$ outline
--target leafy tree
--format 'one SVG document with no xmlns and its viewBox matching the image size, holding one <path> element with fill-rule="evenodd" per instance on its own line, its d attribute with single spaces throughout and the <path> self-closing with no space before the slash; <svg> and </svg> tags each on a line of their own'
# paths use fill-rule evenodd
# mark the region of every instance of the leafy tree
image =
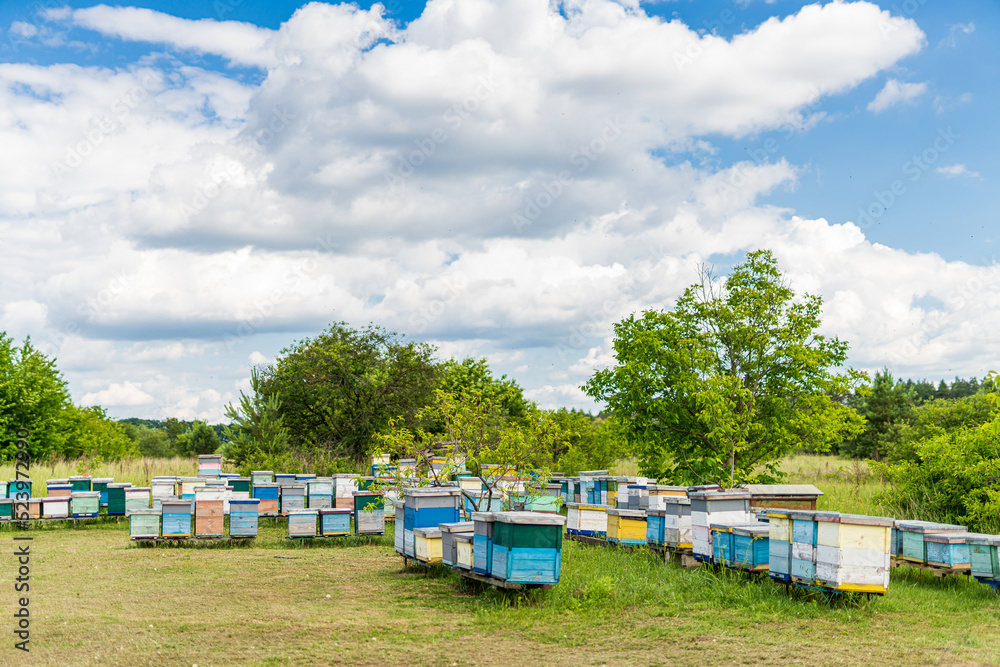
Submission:
<svg viewBox="0 0 1000 667">
<path fill-rule="evenodd" d="M 536 409 L 536 405 L 524 397 L 521 387 L 513 380 L 504 375 L 499 378 L 494 377 L 486 359 L 466 358 L 460 362 L 450 359 L 442 363 L 439 368 L 441 378 L 439 389 L 461 400 L 473 399 L 486 401 L 497 406 L 509 417 L 527 423 Z"/>
<path fill-rule="evenodd" d="M 887 369 L 875 373 L 872 386 L 859 394 L 857 411 L 866 420 L 864 430 L 853 439 L 846 442 L 840 447 L 840 453 L 856 458 L 869 458 L 877 461 L 884 457 L 900 441 L 902 431 L 913 418 L 913 400 L 905 385 L 894 383 L 891 372 Z"/>
<path fill-rule="evenodd" d="M 283 419 L 280 412 L 281 402 L 277 395 L 263 396 L 263 379 L 261 373 L 256 367 L 251 372 L 251 387 L 252 395 L 248 396 L 241 391 L 239 407 L 235 407 L 231 404 L 226 407 L 226 417 L 232 421 L 224 430 L 228 441 L 224 448 L 224 456 L 236 465 L 250 469 L 254 466 L 287 454 L 289 446 L 288 430 L 283 424 Z"/>
<path fill-rule="evenodd" d="M 627 444 L 617 424 L 606 418 L 597 418 L 586 412 L 562 409 L 541 412 L 539 419 L 550 426 L 544 431 L 546 438 L 544 444 L 550 451 L 556 469 L 569 474 L 576 474 L 579 470 L 594 469 L 608 469 L 619 459 L 629 455 Z"/>
<path fill-rule="evenodd" d="M 59 456 L 70 459 L 85 457 L 102 460 L 118 460 L 124 458 L 139 456 L 141 452 L 135 444 L 128 436 L 123 426 L 107 418 L 105 411 L 101 407 L 78 408 L 71 405 L 67 410 L 69 428 L 65 446 Z"/>
<path fill-rule="evenodd" d="M 901 428 L 899 440 L 888 453 L 890 459 L 895 461 L 906 460 L 916 460 L 918 456 L 916 449 L 918 444 L 931 438 L 981 426 L 989 422 L 993 418 L 994 399 L 989 392 L 983 390 L 974 395 L 953 399 L 934 399 L 913 409 L 912 419 Z"/>
<path fill-rule="evenodd" d="M 180 436 L 190 429 L 191 425 L 176 418 L 171 417 L 165 420 L 162 424 L 162 428 L 166 433 L 172 447 L 176 449 L 178 440 Z"/>
<path fill-rule="evenodd" d="M 213 428 L 200 421 L 195 421 L 191 429 L 177 437 L 176 444 L 177 451 L 184 456 L 193 456 L 216 453 L 221 448 L 221 441 Z"/>
<path fill-rule="evenodd" d="M 119 420 L 126 434 L 135 444 L 142 456 L 154 458 L 167 458 L 175 455 L 175 451 L 166 432 L 163 428 L 140 425 L 127 420 Z"/>
<path fill-rule="evenodd" d="M 855 371 L 833 372 L 846 361 L 847 343 L 818 334 L 822 299 L 808 294 L 799 300 L 782 278 L 772 253 L 761 250 L 750 253 L 724 282 L 716 282 L 707 270 L 702 271 L 700 283 L 688 288 L 670 311 L 647 311 L 615 324 L 614 350 L 618 366 L 597 372 L 584 387 L 589 396 L 605 402 L 623 425 L 630 445 L 639 449 L 642 473 L 682 483 L 709 482 L 730 485 L 781 478 L 777 466 L 782 456 L 802 445 L 820 451 L 860 430 L 863 421 L 839 399 L 865 376 Z"/>
<path fill-rule="evenodd" d="M 413 428 L 417 412 L 430 402 L 439 380 L 438 371 L 432 359 L 434 348 L 430 345 L 402 341 L 400 336 L 373 325 L 361 330 L 350 329 L 346 323 L 335 323 L 314 339 L 306 339 L 284 350 L 275 364 L 264 370 L 263 397 L 277 396 L 280 400 L 280 413 L 289 432 L 292 448 L 299 451 L 320 449 L 335 457 L 347 457 L 359 463 L 367 459 L 377 434 L 385 432 L 394 418 Z"/>
</svg>

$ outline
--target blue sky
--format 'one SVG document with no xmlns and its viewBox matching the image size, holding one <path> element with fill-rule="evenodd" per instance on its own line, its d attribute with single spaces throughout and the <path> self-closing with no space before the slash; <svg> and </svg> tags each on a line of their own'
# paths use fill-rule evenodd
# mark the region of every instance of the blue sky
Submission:
<svg viewBox="0 0 1000 667">
<path fill-rule="evenodd" d="M 885 365 L 904 378 L 981 375 L 995 366 L 1000 273 L 995 270 L 1000 88 L 1000 5 L 994 2 L 803 3 L 799 2 L 636 2 L 515 0 L 337 5 L 221 0 L 217 2 L 137 2 L 115 7 L 79 2 L 0 6 L 0 137 L 10 158 L 0 177 L 0 223 L 5 261 L 0 271 L 0 331 L 32 338 L 57 357 L 78 402 L 103 404 L 116 416 L 172 416 L 217 420 L 247 382 L 250 364 L 272 361 L 282 348 L 338 319 L 359 327 L 372 322 L 439 346 L 442 356 L 486 356 L 544 406 L 596 407 L 577 389 L 594 369 L 610 363 L 612 322 L 643 308 L 667 308 L 706 261 L 723 270 L 755 247 L 772 247 L 795 288 L 825 297 L 825 331 L 850 341 L 853 365 L 870 371 Z"/>
</svg>

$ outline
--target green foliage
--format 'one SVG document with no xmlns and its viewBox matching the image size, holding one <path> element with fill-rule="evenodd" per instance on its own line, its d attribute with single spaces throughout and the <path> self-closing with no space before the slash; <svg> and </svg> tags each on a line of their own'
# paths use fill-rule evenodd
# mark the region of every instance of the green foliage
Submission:
<svg viewBox="0 0 1000 667">
<path fill-rule="evenodd" d="M 263 379 L 259 370 L 255 368 L 251 370 L 251 396 L 241 393 L 239 407 L 228 404 L 225 415 L 232 422 L 224 428 L 228 441 L 223 451 L 225 458 L 235 465 L 249 469 L 270 469 L 285 470 L 285 467 L 271 468 L 265 467 L 279 461 L 289 452 L 289 436 L 280 412 L 281 402 L 277 395 L 263 396 Z"/>
<path fill-rule="evenodd" d="M 156 458 L 167 458 L 175 455 L 175 451 L 166 432 L 162 429 L 127 422 L 121 419 L 118 423 L 122 425 L 125 433 L 135 444 L 142 456 Z"/>
<path fill-rule="evenodd" d="M 65 445 L 59 456 L 69 459 L 86 458 L 105 460 L 115 460 L 141 456 L 140 450 L 130 438 L 122 425 L 108 419 L 103 409 L 99 407 L 81 408 L 71 406 L 66 410 L 69 427 Z"/>
<path fill-rule="evenodd" d="M 193 456 L 216 453 L 221 447 L 221 441 L 216 432 L 212 427 L 200 421 L 195 421 L 191 429 L 177 436 L 175 445 L 179 454 L 183 456 Z"/>
<path fill-rule="evenodd" d="M 779 479 L 778 461 L 798 446 L 820 451 L 860 431 L 862 420 L 840 400 L 863 375 L 854 371 L 832 372 L 846 361 L 848 344 L 818 334 L 822 302 L 818 296 L 806 295 L 801 299 L 783 282 L 775 259 L 769 251 L 750 252 L 744 264 L 736 266 L 724 284 L 716 283 L 706 270 L 700 282 L 687 289 L 670 312 L 648 311 L 615 324 L 616 367 L 597 372 L 584 388 L 591 397 L 605 402 L 623 426 L 628 442 L 639 451 L 642 473 L 679 483 L 712 482 L 728 485 Z"/>
<path fill-rule="evenodd" d="M 264 371 L 263 398 L 278 397 L 284 425 L 288 428 L 292 449 L 296 451 L 321 450 L 332 458 L 346 458 L 360 463 L 367 458 L 377 434 L 388 431 L 391 419 L 415 427 L 417 412 L 430 401 L 439 381 L 437 369 L 432 359 L 434 348 L 428 345 L 402 341 L 400 336 L 373 325 L 361 330 L 350 329 L 346 323 L 335 323 L 314 339 L 306 339 L 282 351 L 282 358 Z"/>
<path fill-rule="evenodd" d="M 442 363 L 439 368 L 441 378 L 439 388 L 461 400 L 474 400 L 485 401 L 496 406 L 509 418 L 520 420 L 526 424 L 537 409 L 534 403 L 524 397 L 521 387 L 513 380 L 504 375 L 495 379 L 486 359 L 467 358 L 460 362 L 450 359 Z"/>
<path fill-rule="evenodd" d="M 870 458 L 878 461 L 895 448 L 901 440 L 903 431 L 913 418 L 913 399 L 911 393 L 904 384 L 894 382 L 891 374 L 886 368 L 876 373 L 871 387 L 860 393 L 855 407 L 860 415 L 866 419 L 864 430 L 853 439 L 840 445 L 840 453 L 855 458 Z"/>
<path fill-rule="evenodd" d="M 608 469 L 619 459 L 628 455 L 627 444 L 619 426 L 610 419 L 596 418 L 585 412 L 563 408 L 553 411 L 545 411 L 540 418 L 548 427 L 544 432 L 545 436 L 544 443 L 550 453 L 556 469 L 567 474 L 576 474 L 581 470 Z"/>
</svg>

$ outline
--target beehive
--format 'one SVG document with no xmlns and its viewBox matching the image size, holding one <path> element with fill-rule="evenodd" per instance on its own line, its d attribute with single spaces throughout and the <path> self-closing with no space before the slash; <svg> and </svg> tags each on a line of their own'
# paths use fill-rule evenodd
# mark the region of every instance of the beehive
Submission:
<svg viewBox="0 0 1000 667">
<path fill-rule="evenodd" d="M 60 486 L 67 485 L 71 486 L 70 482 L 68 478 L 54 478 L 46 480 L 46 488 L 55 485 Z M 47 495 L 51 495 L 50 493 Z"/>
<path fill-rule="evenodd" d="M 159 537 L 161 528 L 160 524 L 161 518 L 160 512 L 150 509 L 144 510 L 136 510 L 129 513 L 129 530 L 130 538 L 135 539 L 151 539 Z"/>
<path fill-rule="evenodd" d="M 403 554 L 405 550 L 404 539 L 404 504 L 402 500 L 397 499 L 392 501 L 395 515 L 394 520 L 394 548 L 398 553 Z"/>
<path fill-rule="evenodd" d="M 195 537 L 222 537 L 224 530 L 224 508 L 222 499 L 210 497 L 210 492 L 197 492 L 194 504 L 195 520 Z"/>
<path fill-rule="evenodd" d="M 8 489 L 8 497 L 17 500 L 28 500 L 31 496 L 33 483 L 31 479 L 27 478 L 17 478 L 9 480 Z"/>
<path fill-rule="evenodd" d="M 47 484 L 47 497 L 69 497 L 73 490 L 72 484 L 56 484 Z"/>
<path fill-rule="evenodd" d="M 897 538 L 900 558 L 917 563 L 927 563 L 927 553 L 924 536 L 929 533 L 943 534 L 968 532 L 965 526 L 924 521 L 896 521 Z"/>
<path fill-rule="evenodd" d="M 763 571 L 769 569 L 769 525 L 765 523 L 759 523 L 740 526 L 733 526 L 732 531 L 732 567 L 738 568 L 750 571 Z"/>
<path fill-rule="evenodd" d="M 1000 559 L 998 559 L 998 547 L 1000 547 L 1000 536 L 994 535 L 970 534 L 967 540 L 970 553 L 970 574 L 978 580 L 996 587 L 1000 581 Z"/>
<path fill-rule="evenodd" d="M 296 484 L 305 484 L 308 488 L 308 483 L 318 477 L 314 474 L 298 473 L 295 476 Z"/>
<path fill-rule="evenodd" d="M 260 501 L 258 508 L 260 516 L 278 516 L 280 513 L 280 486 L 276 483 L 265 483 L 257 484 L 255 483 L 253 487 L 253 496 Z"/>
<path fill-rule="evenodd" d="M 579 518 L 578 519 L 578 534 L 591 537 L 606 538 L 608 527 L 608 507 L 601 505 L 587 504 L 581 503 L 578 507 Z"/>
<path fill-rule="evenodd" d="M 259 527 L 259 499 L 235 499 L 230 501 L 230 509 L 229 532 L 230 536 L 244 538 L 257 536 Z"/>
<path fill-rule="evenodd" d="M 305 509 L 306 493 L 306 485 L 286 485 L 281 487 L 281 515 L 287 515 L 291 510 Z"/>
<path fill-rule="evenodd" d="M 824 495 L 816 486 L 809 484 L 794 485 L 784 484 L 749 484 L 745 487 L 751 494 L 751 507 L 766 509 L 778 508 L 787 509 L 816 510 L 818 497 Z"/>
<path fill-rule="evenodd" d="M 70 476 L 68 479 L 73 488 L 72 491 L 84 491 L 88 492 L 92 490 L 92 477 L 89 475 L 80 475 L 76 476 Z"/>
<path fill-rule="evenodd" d="M 967 541 L 970 533 L 929 533 L 924 535 L 924 539 L 927 557 L 926 563 L 932 566 L 954 570 L 965 571 L 971 569 L 970 553 Z"/>
<path fill-rule="evenodd" d="M 606 537 L 607 541 L 614 544 L 631 545 L 645 545 L 647 528 L 645 512 L 638 510 L 608 508 L 607 513 L 607 522 Z"/>
<path fill-rule="evenodd" d="M 201 477 L 218 477 L 221 472 L 221 464 L 222 456 L 214 454 L 198 455 L 198 475 Z"/>
<path fill-rule="evenodd" d="M 787 511 L 777 510 L 767 510 L 766 514 L 768 518 L 769 577 L 778 581 L 788 583 L 791 579 L 792 532 L 791 519 Z"/>
<path fill-rule="evenodd" d="M 484 490 L 484 485 L 482 481 L 479 477 L 467 476 L 459 477 L 458 482 L 459 488 L 464 491 L 479 492 Z"/>
<path fill-rule="evenodd" d="M 227 480 L 227 485 L 232 489 L 229 495 L 231 500 L 247 500 L 251 499 L 251 478 L 247 477 L 232 477 Z"/>
<path fill-rule="evenodd" d="M 654 546 L 665 546 L 665 526 L 666 510 L 651 509 L 646 511 L 647 519 L 647 529 L 646 540 L 649 545 Z"/>
<path fill-rule="evenodd" d="M 442 531 L 437 527 L 414 528 L 414 557 L 419 561 L 426 564 L 437 564 L 442 562 Z"/>
<path fill-rule="evenodd" d="M 503 499 L 498 495 L 493 495 L 488 491 L 462 490 L 462 496 L 465 515 L 470 517 L 473 512 L 481 511 L 486 512 L 503 510 Z"/>
<path fill-rule="evenodd" d="M 711 562 L 723 566 L 732 566 L 733 560 L 732 525 L 712 523 L 709 527 L 712 537 L 712 555 Z"/>
<path fill-rule="evenodd" d="M 494 527 L 494 518 L 500 512 L 478 512 L 471 515 L 474 524 L 473 547 L 473 570 L 478 573 L 489 575 L 491 571 L 492 540 Z"/>
<path fill-rule="evenodd" d="M 192 533 L 192 517 L 194 501 L 190 500 L 179 500 L 173 501 L 163 500 L 161 504 L 162 524 L 162 537 L 190 537 Z"/>
<path fill-rule="evenodd" d="M 42 518 L 67 518 L 70 513 L 70 502 L 71 498 L 68 496 L 47 497 L 42 499 Z"/>
<path fill-rule="evenodd" d="M 713 559 L 712 537 L 710 525 L 715 523 L 732 525 L 750 523 L 753 519 L 749 511 L 750 493 L 744 490 L 716 491 L 710 490 L 689 491 L 692 532 L 692 550 L 695 558 L 701 560 L 709 560 Z"/>
<path fill-rule="evenodd" d="M 318 510 L 321 536 L 342 536 L 349 535 L 351 530 L 351 522 L 352 510 L 345 508 L 326 508 Z"/>
<path fill-rule="evenodd" d="M 313 509 L 332 508 L 334 505 L 334 482 L 332 478 L 316 478 L 307 482 L 308 498 L 308 507 Z"/>
<path fill-rule="evenodd" d="M 13 519 L 14 511 L 14 500 L 7 498 L 0 498 L 0 521 L 7 521 Z"/>
<path fill-rule="evenodd" d="M 121 516 L 126 515 L 126 497 L 125 490 L 132 487 L 131 483 L 109 483 L 107 486 L 108 500 L 108 515 Z"/>
<path fill-rule="evenodd" d="M 383 494 L 370 491 L 357 491 L 353 493 L 355 534 L 383 534 L 385 530 L 385 515 L 383 505 L 385 501 Z"/>
<path fill-rule="evenodd" d="M 206 479 L 198 477 L 182 477 L 180 480 L 180 495 L 182 499 L 194 501 L 196 489 L 206 486 Z"/>
<path fill-rule="evenodd" d="M 686 497 L 672 496 L 665 496 L 664 501 L 664 545 L 674 548 L 687 549 L 692 549 L 692 527 L 691 500 Z"/>
<path fill-rule="evenodd" d="M 474 533 L 459 533 L 454 535 L 455 546 L 456 550 L 456 559 L 455 566 L 464 570 L 473 570 L 473 545 Z"/>
<path fill-rule="evenodd" d="M 105 508 L 108 504 L 107 485 L 114 482 L 114 478 L 94 478 L 92 481 L 92 490 L 100 493 L 100 505 Z"/>
<path fill-rule="evenodd" d="M 251 481 L 253 486 L 256 486 L 260 484 L 270 484 L 274 483 L 274 475 L 273 471 L 255 470 L 257 471 L 251 471 Z"/>
<path fill-rule="evenodd" d="M 42 498 L 29 498 L 27 501 L 27 513 L 29 519 L 37 519 L 42 518 Z M 25 501 L 17 501 L 21 503 Z"/>
<path fill-rule="evenodd" d="M 133 511 L 151 509 L 150 504 L 150 487 L 129 487 L 124 490 L 125 496 L 125 511 L 126 515 Z"/>
<path fill-rule="evenodd" d="M 0 480 L 0 499 L 8 499 L 9 495 L 8 490 L 9 482 L 5 480 Z"/>
<path fill-rule="evenodd" d="M 88 518 L 98 516 L 100 511 L 100 493 L 95 491 L 76 491 L 71 494 L 70 505 L 70 509 L 71 513 L 74 518 Z"/>
<path fill-rule="evenodd" d="M 317 518 L 321 510 L 311 509 L 292 509 L 288 511 L 288 529 L 290 538 L 313 538 L 317 536 Z"/>
<path fill-rule="evenodd" d="M 816 527 L 815 512 L 806 510 L 787 510 L 791 525 L 791 550 L 790 573 L 793 580 L 811 583 L 815 581 L 816 575 Z"/>
<path fill-rule="evenodd" d="M 562 536 L 566 520 L 564 516 L 531 512 L 501 512 L 494 515 L 490 571 L 492 576 L 510 583 L 555 585 L 560 579 Z"/>
<path fill-rule="evenodd" d="M 275 474 L 274 479 L 275 483 L 282 487 L 290 485 L 295 485 L 296 483 L 295 479 L 297 475 L 293 474 L 281 473 L 283 474 Z"/>
<path fill-rule="evenodd" d="M 412 531 L 416 528 L 435 527 L 442 523 L 454 523 L 460 520 L 459 511 L 460 491 L 456 489 L 435 487 L 431 488 L 404 488 L 404 553 L 408 556 L 414 556 Z"/>
<path fill-rule="evenodd" d="M 474 522 L 461 522 L 440 524 L 442 544 L 442 564 L 452 567 L 457 566 L 458 561 L 456 535 L 463 534 L 471 536 L 474 535 Z"/>
<path fill-rule="evenodd" d="M 177 495 L 177 477 L 155 477 L 150 482 L 151 498 L 168 498 Z"/>
<path fill-rule="evenodd" d="M 348 474 L 338 474 L 333 476 L 334 484 L 334 507 L 340 508 L 353 509 L 353 494 L 357 489 L 357 481 L 360 475 Z"/>
<path fill-rule="evenodd" d="M 816 525 L 815 578 L 819 584 L 835 590 L 874 593 L 883 593 L 888 589 L 891 564 L 890 547 L 891 531 L 894 521 L 888 518 L 825 512 L 815 512 Z M 793 513 L 793 540 L 796 519 Z"/>
</svg>

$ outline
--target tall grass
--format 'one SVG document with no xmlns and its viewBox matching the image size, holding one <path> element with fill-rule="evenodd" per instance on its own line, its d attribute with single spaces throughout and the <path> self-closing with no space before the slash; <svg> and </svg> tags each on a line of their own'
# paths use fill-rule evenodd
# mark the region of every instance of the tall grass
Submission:
<svg viewBox="0 0 1000 667">
<path fill-rule="evenodd" d="M 111 477 L 117 482 L 127 482 L 137 486 L 145 486 L 154 477 L 159 475 L 172 476 L 197 476 L 197 458 L 183 457 L 153 458 L 125 459 L 119 461 L 61 460 L 31 463 L 27 474 L 33 480 L 33 496 L 47 496 L 45 481 L 49 479 L 63 479 L 71 476 L 88 474 L 94 477 Z M 0 479 L 13 479 L 15 475 L 15 462 L 0 463 Z"/>
</svg>

